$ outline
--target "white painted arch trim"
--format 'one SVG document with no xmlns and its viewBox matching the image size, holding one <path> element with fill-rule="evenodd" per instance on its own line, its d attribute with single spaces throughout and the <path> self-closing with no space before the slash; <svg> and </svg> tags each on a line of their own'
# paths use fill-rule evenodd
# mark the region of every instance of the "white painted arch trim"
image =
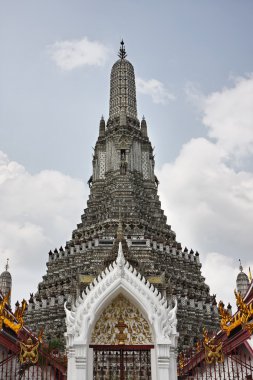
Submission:
<svg viewBox="0 0 253 380">
<path fill-rule="evenodd" d="M 172 380 L 176 379 L 176 351 L 178 335 L 176 328 L 177 322 L 176 314 L 177 310 L 177 301 L 172 309 L 169 307 L 166 299 L 162 297 L 158 290 L 152 285 L 125 260 L 120 241 L 118 255 L 116 261 L 102 272 L 90 285 L 77 300 L 74 306 L 69 310 L 65 306 L 67 330 L 65 334 L 68 353 L 68 380 L 91 379 L 91 372 L 87 370 L 91 367 L 92 354 L 91 356 L 89 347 L 90 339 L 95 324 L 102 312 L 112 301 L 118 294 L 122 294 L 138 307 L 149 323 L 153 334 L 155 349 L 155 358 L 152 364 L 157 368 L 152 368 L 152 379 L 167 380 Z"/>
</svg>

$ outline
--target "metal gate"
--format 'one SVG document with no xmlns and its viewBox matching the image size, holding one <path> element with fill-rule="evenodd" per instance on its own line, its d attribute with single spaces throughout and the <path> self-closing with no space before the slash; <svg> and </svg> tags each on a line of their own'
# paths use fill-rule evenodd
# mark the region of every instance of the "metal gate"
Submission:
<svg viewBox="0 0 253 380">
<path fill-rule="evenodd" d="M 124 346 L 120 345 L 116 346 L 106 346 L 92 345 L 89 347 L 93 348 L 93 380 L 151 380 L 151 349 L 154 346 Z"/>
<path fill-rule="evenodd" d="M 0 380 L 66 380 L 66 364 L 59 361 L 53 357 L 49 354 L 42 351 L 44 350 L 39 350 L 39 359 L 37 363 L 25 363 L 21 364 L 19 357 L 19 347 L 13 343 L 13 347 L 9 349 L 0 348 Z M 14 347 L 14 350 L 10 349 Z"/>
<path fill-rule="evenodd" d="M 210 364 L 206 363 L 206 361 L 202 352 L 192 354 L 179 357 L 178 376 L 178 380 L 253 380 L 253 361 L 251 356 L 241 352 L 236 349 L 226 351 L 224 354 L 223 360 L 220 362 L 215 361 Z"/>
</svg>

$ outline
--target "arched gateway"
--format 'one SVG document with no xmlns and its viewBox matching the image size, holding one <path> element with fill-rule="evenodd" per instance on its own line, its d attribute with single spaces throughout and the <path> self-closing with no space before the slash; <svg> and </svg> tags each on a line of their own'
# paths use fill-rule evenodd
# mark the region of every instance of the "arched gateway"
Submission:
<svg viewBox="0 0 253 380">
<path fill-rule="evenodd" d="M 95 379 L 140 380 L 173 380 L 177 379 L 176 368 L 176 351 L 178 335 L 176 328 L 177 321 L 176 316 L 177 304 L 172 308 L 168 306 L 167 302 L 156 289 L 125 260 L 120 241 L 118 255 L 116 261 L 102 272 L 77 301 L 70 312 L 65 306 L 67 331 L 65 334 L 68 353 L 68 380 L 91 380 Z"/>
</svg>

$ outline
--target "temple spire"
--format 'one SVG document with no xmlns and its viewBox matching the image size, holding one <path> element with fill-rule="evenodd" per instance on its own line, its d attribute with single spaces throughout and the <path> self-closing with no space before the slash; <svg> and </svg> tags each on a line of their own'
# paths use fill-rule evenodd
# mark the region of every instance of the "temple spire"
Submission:
<svg viewBox="0 0 253 380">
<path fill-rule="evenodd" d="M 126 125 L 126 118 L 137 119 L 136 89 L 135 83 L 135 79 L 134 68 L 132 64 L 126 59 L 125 59 L 127 55 L 125 49 L 124 41 L 122 39 L 120 49 L 118 54 L 119 58 L 114 64 L 111 71 L 110 94 L 110 102 L 109 117 L 111 120 L 115 118 L 121 118 L 121 125 Z"/>
<path fill-rule="evenodd" d="M 120 47 L 118 55 L 120 59 L 125 59 L 127 55 L 125 49 L 125 47 L 123 39 L 122 40 L 120 44 L 121 44 L 121 47 Z"/>
</svg>

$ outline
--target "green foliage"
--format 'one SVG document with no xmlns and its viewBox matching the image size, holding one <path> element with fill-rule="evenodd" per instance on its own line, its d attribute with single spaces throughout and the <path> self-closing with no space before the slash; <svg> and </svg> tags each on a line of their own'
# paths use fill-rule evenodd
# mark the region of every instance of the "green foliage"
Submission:
<svg viewBox="0 0 253 380">
<path fill-rule="evenodd" d="M 57 338 L 53 338 L 55 339 L 51 339 L 48 344 L 49 350 L 50 353 L 52 350 L 56 350 L 56 349 L 60 351 L 64 351 L 64 346 L 63 342 L 59 339 Z"/>
</svg>

